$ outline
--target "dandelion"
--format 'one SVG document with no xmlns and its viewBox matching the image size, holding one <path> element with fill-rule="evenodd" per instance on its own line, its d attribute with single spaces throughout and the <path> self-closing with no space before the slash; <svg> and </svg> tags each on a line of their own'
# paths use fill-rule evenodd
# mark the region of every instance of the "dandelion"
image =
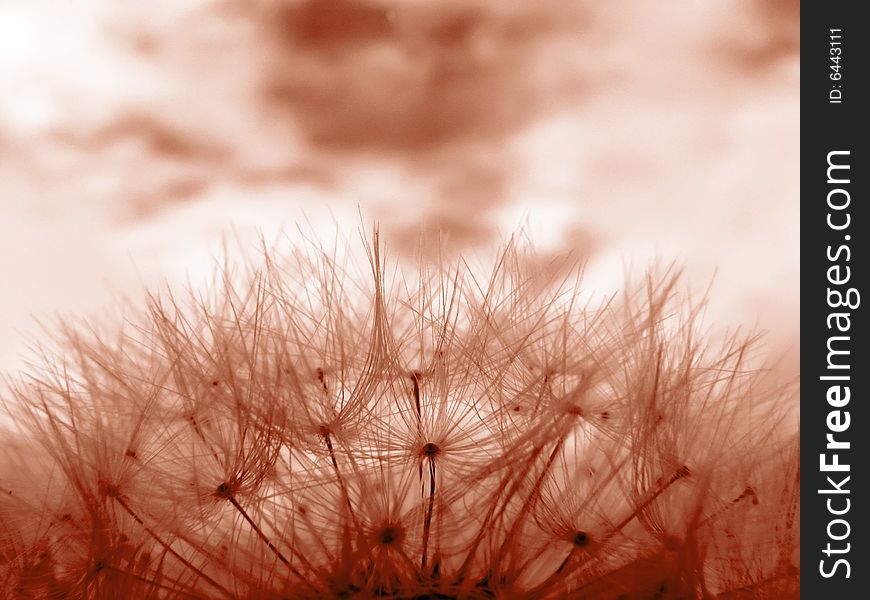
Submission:
<svg viewBox="0 0 870 600">
<path fill-rule="evenodd" d="M 213 288 L 180 298 L 170 292 L 154 293 L 142 314 L 110 334 L 93 327 L 62 327 L 59 347 L 13 381 L 4 404 L 12 424 L 0 450 L 0 590 L 9 598 L 590 598 L 797 598 L 799 513 L 797 437 L 787 419 L 796 391 L 774 385 L 752 357 L 755 340 L 733 336 L 720 345 L 704 334 L 701 307 L 680 301 L 677 271 L 648 276 L 644 285 L 597 305 L 584 300 L 581 270 L 566 263 L 542 270 L 530 246 L 514 238 L 503 248 L 486 277 L 467 262 L 425 263 L 408 270 L 388 261 L 377 232 L 365 242 L 366 268 L 309 242 L 287 259 L 267 251 L 260 266 L 238 271 L 225 264 Z"/>
</svg>

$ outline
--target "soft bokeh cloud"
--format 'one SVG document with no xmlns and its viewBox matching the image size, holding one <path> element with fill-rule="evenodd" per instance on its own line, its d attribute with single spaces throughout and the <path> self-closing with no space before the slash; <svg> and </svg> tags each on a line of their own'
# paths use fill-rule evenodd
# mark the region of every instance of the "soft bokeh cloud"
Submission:
<svg viewBox="0 0 870 600">
<path fill-rule="evenodd" d="M 380 222 L 395 253 L 409 252 L 422 231 L 444 230 L 456 250 L 484 247 L 524 221 L 547 253 L 572 249 L 590 259 L 590 284 L 605 290 L 620 286 L 625 262 L 680 261 L 700 288 L 718 271 L 710 312 L 722 325 L 755 324 L 770 329 L 775 351 L 796 347 L 798 298 L 798 1 L 706 2 L 689 9 L 655 2 L 574 3 L 551 0 L 521 5 L 484 0 L 443 2 L 358 0 L 208 0 L 121 5 L 107 0 L 65 2 L 0 0 L 0 235 L 0 279 L 3 283 L 0 365 L 16 366 L 23 342 L 18 332 L 34 329 L 28 315 L 99 310 L 163 276 L 176 280 L 202 277 L 227 230 L 273 232 L 307 217 L 315 230 L 359 226 L 359 216 Z"/>
</svg>

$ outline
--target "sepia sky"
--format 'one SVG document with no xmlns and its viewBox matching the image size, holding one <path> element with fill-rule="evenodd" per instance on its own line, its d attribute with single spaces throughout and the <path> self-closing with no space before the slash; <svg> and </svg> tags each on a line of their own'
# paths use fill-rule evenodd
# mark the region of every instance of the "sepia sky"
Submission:
<svg viewBox="0 0 870 600">
<path fill-rule="evenodd" d="M 796 366 L 799 265 L 799 2 L 783 0 L 722 0 L 686 5 L 641 0 L 609 2 L 457 0 L 220 0 L 125 2 L 106 0 L 0 0 L 0 368 L 16 368 L 37 315 L 100 312 L 144 284 L 201 277 L 226 231 L 292 232 L 301 219 L 316 231 L 345 227 L 352 237 L 362 219 L 380 222 L 391 252 L 410 255 L 419 239 L 443 233 L 451 250 L 468 253 L 490 248 L 524 222 L 544 253 L 572 252 L 589 260 L 589 285 L 606 292 L 622 285 L 625 264 L 645 265 L 654 260 L 684 264 L 690 281 L 702 290 L 716 273 L 709 314 L 714 323 L 766 328 L 773 353 L 787 353 Z"/>
</svg>

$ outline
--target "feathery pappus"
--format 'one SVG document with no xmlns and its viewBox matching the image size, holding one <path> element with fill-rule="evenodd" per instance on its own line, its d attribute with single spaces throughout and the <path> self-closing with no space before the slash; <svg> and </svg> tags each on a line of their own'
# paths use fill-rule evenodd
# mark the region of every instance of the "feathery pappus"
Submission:
<svg viewBox="0 0 870 600">
<path fill-rule="evenodd" d="M 310 241 L 286 256 L 271 250 L 237 268 L 224 264 L 210 289 L 152 293 L 145 310 L 118 327 L 66 325 L 56 332 L 59 344 L 12 381 L 4 403 L 11 426 L 0 447 L 0 596 L 11 598 L 172 598 L 259 599 L 374 598 L 684 599 L 799 598 L 799 440 L 788 419 L 797 391 L 771 383 L 753 357 L 754 337 L 715 340 L 705 333 L 701 304 L 681 301 L 678 271 L 669 268 L 600 303 L 583 296 L 582 269 L 569 260 L 542 263 L 520 236 L 505 244 L 486 273 L 464 260 L 421 261 L 414 269 L 389 261 L 377 231 L 362 241 L 368 259 L 361 264 Z"/>
</svg>

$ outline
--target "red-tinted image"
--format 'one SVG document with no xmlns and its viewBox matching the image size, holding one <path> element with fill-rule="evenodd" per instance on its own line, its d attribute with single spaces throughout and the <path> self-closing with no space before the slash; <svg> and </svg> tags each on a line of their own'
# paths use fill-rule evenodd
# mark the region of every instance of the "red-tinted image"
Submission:
<svg viewBox="0 0 870 600">
<path fill-rule="evenodd" d="M 0 0 L 0 369 L 7 374 L 0 386 L 0 595 L 24 598 L 797 598 L 799 581 L 798 414 L 798 230 L 799 2 L 748 0 L 676 7 L 660 3 L 466 0 L 207 0 L 139 3 Z"/>
</svg>

